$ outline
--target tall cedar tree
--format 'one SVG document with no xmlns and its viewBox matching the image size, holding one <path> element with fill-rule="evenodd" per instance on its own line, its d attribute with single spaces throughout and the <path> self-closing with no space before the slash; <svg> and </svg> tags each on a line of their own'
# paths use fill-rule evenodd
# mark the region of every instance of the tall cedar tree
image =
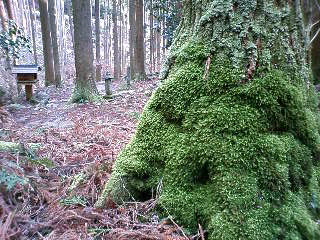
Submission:
<svg viewBox="0 0 320 240">
<path fill-rule="evenodd" d="M 307 56 L 307 44 L 300 1 L 284 0 L 238 0 L 188 0 L 183 3 L 183 18 L 166 65 L 163 83 L 153 96 L 145 109 L 134 138 L 117 159 L 111 178 L 96 206 L 102 206 L 107 196 L 118 202 L 127 201 L 132 195 L 137 200 L 146 200 L 152 196 L 152 190 L 158 189 L 160 209 L 174 217 L 176 221 L 193 231 L 197 231 L 199 224 L 208 231 L 208 239 L 243 239 L 247 240 L 266 239 L 320 239 L 320 230 L 317 221 L 320 216 L 320 190 L 319 186 L 320 172 L 320 146 L 318 100 L 311 82 L 311 71 Z"/>
<path fill-rule="evenodd" d="M 57 17 L 56 0 L 50 0 L 48 3 L 48 7 L 50 26 L 52 43 L 52 47 L 54 62 L 55 82 L 56 86 L 61 86 L 61 74 L 60 59 L 59 52 L 58 37 L 57 30 L 58 32 L 57 25 Z"/>
<path fill-rule="evenodd" d="M 136 4 L 135 8 L 136 12 L 135 20 L 136 26 L 136 37 L 134 53 L 135 61 L 135 79 L 138 80 L 144 80 L 146 77 L 145 68 L 145 64 L 144 43 L 144 24 L 143 17 L 144 7 L 143 0 L 135 0 Z"/>
<path fill-rule="evenodd" d="M 101 56 L 100 37 L 100 2 L 99 0 L 95 0 L 95 25 L 96 43 L 96 81 L 101 81 Z"/>
<path fill-rule="evenodd" d="M 55 79 L 54 66 L 54 61 L 52 48 L 51 29 L 49 20 L 48 7 L 48 1 L 46 0 L 39 0 L 39 5 L 40 17 L 41 27 L 43 46 L 44 59 L 45 71 L 45 85 L 47 86 L 52 85 L 56 85 Z"/>
<path fill-rule="evenodd" d="M 136 27 L 135 8 L 136 8 L 135 4 L 135 0 L 128 0 L 129 2 L 129 23 L 130 27 L 129 32 L 129 49 L 130 67 L 130 79 L 134 79 L 135 75 L 135 70 L 136 66 L 135 61 L 135 54 L 134 49 L 136 38 Z"/>
<path fill-rule="evenodd" d="M 93 63 L 94 58 L 93 51 L 92 31 L 91 22 L 91 8 L 90 1 L 86 0 L 72 0 L 73 12 L 74 38 L 75 67 L 76 69 L 76 78 L 75 87 L 72 99 L 75 102 L 92 101 L 97 93 L 97 89 L 95 83 L 95 71 Z"/>
<path fill-rule="evenodd" d="M 117 0 L 112 0 L 112 12 L 113 30 L 113 47 L 114 65 L 114 79 L 116 80 L 120 79 L 120 63 L 119 52 L 118 33 L 118 23 L 117 4 Z"/>
</svg>

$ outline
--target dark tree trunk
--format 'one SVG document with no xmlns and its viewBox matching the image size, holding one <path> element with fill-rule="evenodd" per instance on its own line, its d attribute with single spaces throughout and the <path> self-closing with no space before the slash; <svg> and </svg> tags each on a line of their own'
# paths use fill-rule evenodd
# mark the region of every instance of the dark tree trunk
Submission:
<svg viewBox="0 0 320 240">
<path fill-rule="evenodd" d="M 134 48 L 135 50 L 136 32 L 136 27 L 135 8 L 135 0 L 128 0 L 129 2 L 129 27 L 130 25 L 129 34 L 129 49 L 130 67 L 130 79 L 134 79 L 135 75 L 136 64 L 135 61 L 135 53 Z"/>
<path fill-rule="evenodd" d="M 76 84 L 75 89 L 73 95 L 73 102 L 93 101 L 97 93 L 97 89 L 95 83 L 95 72 L 93 63 L 94 59 L 93 54 L 92 29 L 91 24 L 91 10 L 90 1 L 84 0 L 72 0 L 73 12 L 74 38 L 75 65 L 76 71 Z"/>
<path fill-rule="evenodd" d="M 35 13 L 35 5 L 34 0 L 29 0 L 30 9 L 29 7 L 30 15 L 30 20 L 32 36 L 33 47 L 33 51 L 35 64 L 38 64 L 37 50 L 36 41 L 36 35 L 35 22 L 36 18 Z"/>
<path fill-rule="evenodd" d="M 100 2 L 99 0 L 95 0 L 95 24 L 96 42 L 96 81 L 101 81 L 101 57 L 100 38 Z"/>
<path fill-rule="evenodd" d="M 193 1 L 186 0 L 183 9 L 184 16 L 167 62 L 164 82 L 153 96 L 145 109 L 136 134 L 132 141 L 117 159 L 112 176 L 96 206 L 103 205 L 105 197 L 112 197 L 115 202 L 127 201 L 132 195 L 137 200 L 146 200 L 152 196 L 152 190 L 157 189 L 160 207 L 175 218 L 178 222 L 196 233 L 199 224 L 208 231 L 208 239 L 320 239 L 320 233 L 318 223 L 320 208 L 319 168 L 320 146 L 318 103 L 314 89 L 310 84 L 310 69 L 308 63 L 307 45 L 300 1 L 283 0 L 279 1 L 263 0 L 256 1 L 212 0 Z"/>
<path fill-rule="evenodd" d="M 50 0 L 48 5 L 49 17 L 51 34 L 52 44 L 52 49 L 54 62 L 54 66 L 55 86 L 60 87 L 62 83 L 61 76 L 60 58 L 59 53 L 58 35 L 57 33 L 58 29 L 57 28 L 57 15 L 56 4 L 56 0 Z"/>
<path fill-rule="evenodd" d="M 144 9 L 143 4 L 143 0 L 136 0 L 136 9 L 135 7 L 136 13 L 136 17 L 135 15 L 136 23 L 136 36 L 134 53 L 135 61 L 135 79 L 138 80 L 144 80 L 146 77 L 145 68 L 145 64 L 144 43 L 144 28 L 143 11 Z"/>
<path fill-rule="evenodd" d="M 113 30 L 113 43 L 114 67 L 114 78 L 115 80 L 119 80 L 120 78 L 120 63 L 119 53 L 118 34 L 118 29 L 117 18 L 118 20 L 117 13 L 117 2 L 116 0 L 112 0 L 112 12 Z"/>
<path fill-rule="evenodd" d="M 51 85 L 55 85 L 54 65 L 54 61 L 52 49 L 52 43 L 50 26 L 48 10 L 48 4 L 47 0 L 39 0 L 40 20 L 41 24 L 41 28 L 43 45 L 44 60 L 45 70 L 45 85 L 47 86 Z"/>
</svg>

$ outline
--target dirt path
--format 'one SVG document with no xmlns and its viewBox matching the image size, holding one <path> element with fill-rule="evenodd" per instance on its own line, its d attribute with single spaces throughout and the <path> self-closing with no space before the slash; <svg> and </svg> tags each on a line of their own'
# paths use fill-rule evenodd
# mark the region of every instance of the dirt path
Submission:
<svg viewBox="0 0 320 240">
<path fill-rule="evenodd" d="M 7 239 L 96 239 L 186 239 L 178 226 L 174 224 L 162 223 L 154 211 L 156 200 L 151 200 L 144 203 L 132 203 L 125 206 L 117 207 L 112 201 L 107 203 L 106 209 L 95 209 L 93 206 L 102 190 L 112 171 L 113 162 L 120 151 L 127 144 L 134 133 L 139 118 L 145 104 L 159 84 L 155 79 L 143 82 L 136 83 L 130 91 L 121 90 L 121 84 L 115 82 L 114 87 L 115 98 L 109 100 L 95 103 L 74 104 L 68 103 L 72 88 L 66 88 L 62 90 L 51 88 L 41 90 L 42 102 L 36 105 L 24 104 L 7 106 L 7 110 L 11 113 L 11 117 L 0 131 L 0 141 L 7 141 L 21 143 L 40 143 L 40 148 L 36 153 L 36 158 L 27 151 L 23 154 L 0 152 L 0 184 L 3 171 L 9 174 L 9 180 L 18 179 L 13 188 L 9 190 L 0 185 L 1 190 L 0 199 L 0 239 Z M 99 84 L 99 90 L 103 92 L 103 85 Z"/>
<path fill-rule="evenodd" d="M 41 156 L 49 158 L 56 163 L 63 164 L 72 164 L 82 162 L 83 160 L 87 161 L 114 159 L 125 144 L 127 144 L 134 132 L 138 120 L 144 106 L 151 95 L 152 91 L 157 87 L 157 81 L 145 81 L 147 82 L 136 83 L 131 91 L 121 90 L 121 84 L 115 83 L 114 88 L 115 97 L 109 100 L 95 103 L 75 104 L 68 103 L 71 95 L 71 88 L 67 88 L 63 90 L 52 88 L 40 90 L 44 103 L 33 105 L 28 104 L 9 106 L 8 109 L 11 113 L 14 120 L 5 130 L 10 133 L 2 137 L 2 140 L 42 143 Z M 103 90 L 103 84 L 101 83 L 97 85 L 101 93 Z"/>
</svg>

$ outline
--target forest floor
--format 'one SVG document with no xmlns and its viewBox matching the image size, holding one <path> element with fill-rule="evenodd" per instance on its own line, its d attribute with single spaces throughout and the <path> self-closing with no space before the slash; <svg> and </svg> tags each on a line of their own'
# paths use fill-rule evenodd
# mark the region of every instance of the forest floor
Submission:
<svg viewBox="0 0 320 240">
<path fill-rule="evenodd" d="M 130 90 L 126 90 L 123 83 L 113 83 L 114 98 L 93 103 L 71 104 L 69 100 L 73 87 L 66 87 L 62 89 L 48 88 L 38 89 L 36 95 L 40 99 L 38 103 L 34 104 L 23 102 L 6 106 L 4 110 L 8 113 L 0 130 L 0 141 L 19 143 L 20 147 L 19 151 L 12 151 L 0 152 L 0 239 L 143 239 L 202 239 L 203 233 L 193 237 L 187 237 L 183 231 L 172 219 L 161 220 L 155 210 L 157 199 L 151 199 L 144 203 L 133 202 L 118 206 L 109 200 L 105 209 L 95 209 L 94 204 L 111 173 L 113 164 L 119 153 L 129 141 L 134 133 L 143 108 L 153 92 L 161 82 L 156 79 L 135 83 Z M 103 92 L 104 87 L 102 83 L 98 83 L 99 90 Z"/>
</svg>

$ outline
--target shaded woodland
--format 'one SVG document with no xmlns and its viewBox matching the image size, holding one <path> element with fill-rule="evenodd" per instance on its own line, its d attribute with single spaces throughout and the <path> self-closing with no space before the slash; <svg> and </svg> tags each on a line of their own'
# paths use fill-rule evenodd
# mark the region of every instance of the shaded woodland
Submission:
<svg viewBox="0 0 320 240">
<path fill-rule="evenodd" d="M 320 117 L 319 113 L 320 55 L 320 4 L 319 0 L 117 0 L 0 0 L 0 239 L 200 239 L 219 240 L 320 239 Z"/>
</svg>

